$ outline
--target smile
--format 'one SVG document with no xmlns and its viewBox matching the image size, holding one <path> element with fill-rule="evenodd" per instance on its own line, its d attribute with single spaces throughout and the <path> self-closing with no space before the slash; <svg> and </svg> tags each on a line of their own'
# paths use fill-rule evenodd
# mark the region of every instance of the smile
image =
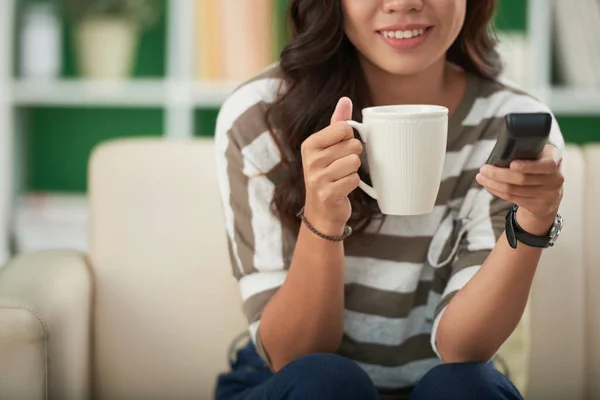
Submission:
<svg viewBox="0 0 600 400">
<path fill-rule="evenodd" d="M 377 31 L 378 36 L 388 45 L 392 47 L 393 49 L 398 51 L 413 50 L 421 46 L 427 39 L 434 27 L 430 26 L 428 27 L 415 27 L 412 29 L 399 29 L 395 30 L 390 28 Z"/>
<path fill-rule="evenodd" d="M 424 34 L 426 30 L 424 27 L 420 29 L 407 30 L 401 31 L 403 30 L 389 31 L 379 31 L 383 36 L 387 38 L 405 39 L 409 39 L 411 38 L 420 36 Z"/>
</svg>

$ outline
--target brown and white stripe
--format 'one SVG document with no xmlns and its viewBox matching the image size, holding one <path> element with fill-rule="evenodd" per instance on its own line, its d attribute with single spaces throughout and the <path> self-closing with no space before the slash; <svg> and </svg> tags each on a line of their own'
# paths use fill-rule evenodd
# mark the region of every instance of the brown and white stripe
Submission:
<svg viewBox="0 0 600 400">
<path fill-rule="evenodd" d="M 430 369 L 441 362 L 436 355 L 435 337 L 437 326 L 449 301 L 477 272 L 502 233 L 504 220 L 509 204 L 491 195 L 476 183 L 475 176 L 486 160 L 504 126 L 504 116 L 511 112 L 549 111 L 547 107 L 524 93 L 497 82 L 485 80 L 469 74 L 466 92 L 462 103 L 450 119 L 447 151 L 440 191 L 433 212 L 420 216 L 389 216 L 373 222 L 365 232 L 350 237 L 346 242 L 344 334 L 339 353 L 355 361 L 370 375 L 377 387 L 383 390 L 411 387 Z M 281 159 L 265 120 L 265 111 L 284 89 L 276 65 L 240 87 L 223 105 L 217 121 L 216 143 L 219 183 L 222 197 L 234 276 L 238 279 L 251 335 L 263 357 L 265 356 L 258 334 L 262 310 L 284 281 L 291 262 L 297 232 L 291 232 L 272 214 L 270 206 L 276 181 L 269 173 Z M 558 126 L 554 120 L 550 141 L 561 150 L 565 147 Z"/>
</svg>

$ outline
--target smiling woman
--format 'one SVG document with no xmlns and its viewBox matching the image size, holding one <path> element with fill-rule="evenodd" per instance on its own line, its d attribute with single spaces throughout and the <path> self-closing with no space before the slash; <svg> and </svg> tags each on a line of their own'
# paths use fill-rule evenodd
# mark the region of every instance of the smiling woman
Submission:
<svg viewBox="0 0 600 400">
<path fill-rule="evenodd" d="M 514 249 L 504 233 L 507 214 L 532 236 L 549 236 L 562 194 L 562 177 L 559 167 L 564 145 L 558 125 L 553 118 L 548 145 L 540 160 L 502 169 L 484 165 L 499 136 L 506 133 L 505 115 L 517 112 L 548 112 L 548 108 L 521 90 L 506 86 L 497 80 L 501 64 L 489 26 L 495 9 L 495 0 L 292 0 L 289 7 L 294 39 L 282 52 L 280 62 L 240 87 L 223 105 L 218 118 L 216 136 L 218 169 L 234 275 L 239 282 L 252 341 L 240 354 L 230 373 L 222 375 L 217 389 L 218 400 L 291 399 L 522 399 L 516 387 L 488 363 L 514 329 L 523 313 L 541 251 L 525 239 Z M 385 156 L 365 161 L 362 142 L 356 138 L 348 120 L 361 121 L 365 107 L 409 104 L 435 105 L 449 111 L 443 170 L 433 211 L 422 215 L 385 215 L 376 202 L 356 187 L 383 167 L 391 175 L 408 176 L 413 172 L 388 161 L 401 149 L 409 157 L 427 159 L 404 141 L 390 141 Z M 427 135 L 431 131 L 411 128 L 410 135 Z M 383 127 L 368 136 L 393 132 Z M 355 231 L 349 237 L 347 224 Z"/>
<path fill-rule="evenodd" d="M 283 159 L 281 166 L 287 172 L 275 189 L 274 204 L 281 218 L 290 224 L 297 224 L 296 214 L 304 200 L 304 192 L 300 152 L 301 143 L 311 134 L 326 126 L 339 98 L 346 96 L 352 99 L 354 106 L 352 119 L 362 120 L 360 110 L 368 106 L 388 104 L 390 100 L 386 94 L 390 90 L 394 75 L 411 75 L 430 69 L 440 82 L 445 77 L 451 90 L 439 90 L 441 98 L 447 98 L 446 92 L 455 95 L 457 86 L 464 86 L 464 77 L 452 69 L 445 72 L 445 59 L 478 76 L 493 79 L 501 73 L 501 65 L 492 34 L 488 29 L 495 7 L 495 1 L 429 1 L 424 10 L 416 10 L 406 15 L 399 15 L 399 11 L 385 12 L 384 7 L 414 7 L 413 1 L 305 0 L 291 2 L 290 10 L 295 39 L 282 53 L 280 63 L 283 78 L 290 88 L 271 108 L 269 112 L 278 128 L 287 133 L 278 142 L 289 156 Z M 372 219 L 370 200 L 364 192 L 357 191 L 350 194 L 353 210 L 352 222 L 359 231 Z M 389 38 L 391 30 L 403 26 L 393 21 L 402 20 L 405 27 L 426 30 L 423 36 L 403 42 Z M 415 90 L 407 90 L 408 98 L 405 103 L 427 102 L 417 98 L 423 88 L 420 82 L 414 82 Z M 359 172 L 363 180 L 369 179 L 363 167 Z M 417 8 L 423 7 L 424 2 L 416 1 Z M 388 39 L 379 33 L 388 30 Z M 297 114 L 298 109 L 307 110 L 305 114 Z M 414 47 L 409 52 L 404 46 Z M 393 30 L 395 36 L 400 34 Z"/>
</svg>

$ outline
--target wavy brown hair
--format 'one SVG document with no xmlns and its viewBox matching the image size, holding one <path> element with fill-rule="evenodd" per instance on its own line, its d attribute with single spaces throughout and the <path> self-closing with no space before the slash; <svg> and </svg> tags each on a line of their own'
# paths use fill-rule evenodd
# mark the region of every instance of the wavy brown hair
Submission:
<svg viewBox="0 0 600 400">
<path fill-rule="evenodd" d="M 326 127 L 339 99 L 346 95 L 354 104 L 353 119 L 361 121 L 360 109 L 371 105 L 365 80 L 358 62 L 357 51 L 345 35 L 341 0 L 291 0 L 289 6 L 289 20 L 292 32 L 291 42 L 281 51 L 280 68 L 287 90 L 268 110 L 267 117 L 272 130 L 272 134 L 282 154 L 282 160 L 276 171 L 279 178 L 272 202 L 272 209 L 287 227 L 297 227 L 299 223 L 296 215 L 304 204 L 305 189 L 301 156 L 301 144 L 310 135 Z M 496 6 L 496 0 L 467 0 L 465 22 L 459 35 L 447 52 L 447 59 L 467 71 L 485 78 L 495 79 L 501 71 L 500 57 L 496 50 L 496 40 L 490 25 Z M 353 210 L 350 222 L 356 232 L 364 229 L 378 213 L 376 203 L 362 191 L 356 190 L 349 195 Z M 371 181 L 362 166 L 359 174 L 362 180 Z"/>
</svg>

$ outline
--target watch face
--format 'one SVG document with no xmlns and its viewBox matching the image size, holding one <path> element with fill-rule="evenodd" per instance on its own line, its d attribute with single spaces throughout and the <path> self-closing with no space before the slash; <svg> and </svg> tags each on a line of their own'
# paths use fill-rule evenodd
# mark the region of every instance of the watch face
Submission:
<svg viewBox="0 0 600 400">
<path fill-rule="evenodd" d="M 555 242 L 558 238 L 559 237 L 563 227 L 563 220 L 562 215 L 558 214 L 552 227 L 550 231 L 549 235 L 551 238 L 552 242 Z"/>
</svg>

